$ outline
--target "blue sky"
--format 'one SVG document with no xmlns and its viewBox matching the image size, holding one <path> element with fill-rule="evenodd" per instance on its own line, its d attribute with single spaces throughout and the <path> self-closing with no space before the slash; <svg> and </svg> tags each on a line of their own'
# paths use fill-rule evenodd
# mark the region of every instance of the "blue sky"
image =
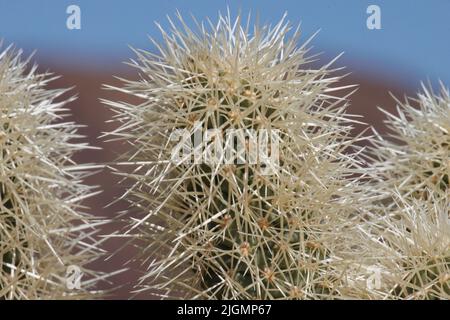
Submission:
<svg viewBox="0 0 450 320">
<path fill-rule="evenodd" d="M 328 58 L 344 51 L 340 64 L 348 66 L 348 71 L 355 73 L 367 71 L 389 75 L 416 86 L 420 80 L 442 80 L 450 86 L 450 0 L 394 0 L 381 1 L 377 0 L 317 0 L 311 1 L 295 0 L 250 0 L 246 1 L 196 0 L 183 1 L 175 0 L 153 1 L 133 0 L 123 1 L 101 0 L 42 0 L 38 1 L 20 0 L 0 0 L 0 36 L 7 44 L 12 42 L 28 51 L 37 50 L 36 58 L 59 64 L 90 68 L 107 69 L 133 56 L 127 45 L 152 49 L 146 35 L 161 39 L 153 21 L 158 21 L 167 26 L 166 14 L 173 16 L 177 9 L 187 16 L 191 13 L 199 19 L 207 17 L 216 18 L 219 10 L 225 12 L 228 5 L 235 14 L 240 8 L 243 13 L 251 12 L 259 14 L 261 22 L 276 23 L 286 10 L 289 19 L 294 25 L 301 22 L 305 40 L 316 31 L 321 30 L 313 43 L 316 52 L 325 52 Z M 82 30 L 67 30 L 66 25 L 66 8 L 73 3 L 81 7 Z M 366 9 L 371 3 L 381 7 L 382 30 L 368 30 L 366 26 Z"/>
</svg>

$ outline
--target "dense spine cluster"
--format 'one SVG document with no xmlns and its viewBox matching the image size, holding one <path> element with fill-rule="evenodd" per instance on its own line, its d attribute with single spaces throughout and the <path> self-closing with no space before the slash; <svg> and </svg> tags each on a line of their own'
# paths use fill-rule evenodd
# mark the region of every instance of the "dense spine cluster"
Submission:
<svg viewBox="0 0 450 320">
<path fill-rule="evenodd" d="M 133 148 L 120 164 L 136 166 L 132 173 L 123 173 L 131 185 L 124 197 L 142 214 L 136 217 L 126 235 L 142 240 L 143 261 L 148 271 L 141 279 L 141 290 L 149 290 L 163 297 L 215 298 L 226 299 L 320 299 L 345 297 L 347 290 L 346 266 L 348 261 L 340 256 L 338 238 L 345 237 L 354 227 L 366 196 L 357 176 L 361 172 L 354 138 L 349 138 L 352 118 L 346 114 L 347 97 L 333 96 L 334 92 L 346 88 L 335 86 L 340 77 L 331 76 L 330 64 L 318 69 L 311 68 L 305 45 L 297 48 L 298 30 L 290 36 L 291 29 L 284 19 L 273 27 L 255 27 L 251 33 L 249 23 L 243 25 L 239 17 L 235 22 L 229 17 L 220 16 L 217 24 L 201 25 L 195 32 L 179 17 L 180 28 L 170 21 L 173 28 L 169 34 L 163 31 L 164 45 L 156 44 L 159 54 L 136 50 L 138 59 L 130 64 L 140 71 L 139 81 L 125 80 L 124 86 L 116 89 L 142 99 L 140 104 L 105 101 L 117 114 L 116 119 L 120 126 L 108 135 L 114 139 L 127 140 Z M 255 160 L 224 162 L 225 153 L 213 148 L 218 141 L 220 146 L 241 145 L 246 155 L 257 149 Z M 267 132 L 269 145 L 252 144 L 253 132 Z M 173 133 L 182 131 L 182 144 L 173 139 Z M 197 130 L 204 138 L 199 145 L 194 144 Z M 232 140 L 225 137 L 229 131 L 239 132 Z"/>
<path fill-rule="evenodd" d="M 46 89 L 47 83 L 54 79 L 50 74 L 38 74 L 36 67 L 21 59 L 21 53 L 10 47 L 0 52 L 0 267 L 0 299 L 50 299 L 83 298 L 92 296 L 92 286 L 96 283 L 97 275 L 83 267 L 101 253 L 96 247 L 97 240 L 92 236 L 96 233 L 96 228 L 101 222 L 82 212 L 81 200 L 96 193 L 91 187 L 85 185 L 81 182 L 89 174 L 90 166 L 75 164 L 71 158 L 75 152 L 87 148 L 86 144 L 77 142 L 81 137 L 77 132 L 78 124 L 60 121 L 68 114 L 64 106 L 73 99 L 60 99 L 67 89 Z M 85 274 L 80 290 L 69 290 L 66 284 L 66 270 L 71 265 L 79 267 Z"/>
<path fill-rule="evenodd" d="M 409 99 L 403 103 L 397 100 L 398 106 L 396 115 L 385 112 L 388 118 L 386 123 L 391 132 L 391 139 L 384 139 L 380 137 L 375 142 L 376 168 L 385 184 L 380 184 L 389 195 L 396 188 L 402 196 L 426 199 L 431 192 L 434 197 L 448 197 L 449 193 L 450 158 L 450 98 L 448 90 L 442 85 L 440 94 L 435 94 L 432 89 L 423 86 L 423 90 L 416 99 Z"/>
<path fill-rule="evenodd" d="M 450 299 L 450 199 L 449 186 L 450 164 L 450 98 L 448 90 L 442 85 L 440 94 L 435 94 L 431 88 L 424 87 L 417 99 L 408 99 L 403 103 L 398 101 L 397 114 L 386 113 L 388 118 L 386 122 L 391 131 L 391 135 L 387 140 L 378 135 L 374 141 L 375 146 L 372 151 L 374 172 L 373 187 L 380 199 L 374 203 L 378 208 L 367 222 L 360 227 L 362 237 L 357 242 L 363 244 L 368 259 L 361 264 L 369 262 L 372 270 L 378 270 L 380 278 L 380 287 L 375 290 L 371 290 L 363 285 L 366 297 L 389 299 Z M 356 255 L 354 261 L 360 261 Z"/>
</svg>

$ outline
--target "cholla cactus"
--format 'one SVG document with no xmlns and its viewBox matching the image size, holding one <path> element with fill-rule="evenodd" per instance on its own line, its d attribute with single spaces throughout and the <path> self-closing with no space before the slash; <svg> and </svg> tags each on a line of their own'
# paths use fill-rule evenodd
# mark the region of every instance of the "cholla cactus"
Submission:
<svg viewBox="0 0 450 320">
<path fill-rule="evenodd" d="M 380 137 L 376 142 L 374 153 L 378 156 L 376 164 L 377 170 L 381 178 L 380 186 L 389 194 L 396 189 L 403 195 L 418 198 L 426 198 L 431 191 L 435 197 L 449 197 L 450 155 L 450 98 L 448 90 L 442 85 L 440 96 L 434 94 L 430 88 L 423 87 L 423 93 L 418 94 L 418 99 L 410 99 L 402 103 L 398 100 L 397 115 L 386 113 L 388 118 L 387 124 L 393 131 L 394 141 L 386 140 Z"/>
<path fill-rule="evenodd" d="M 437 199 L 433 201 L 421 201 L 415 200 L 410 204 L 403 205 L 400 213 L 398 222 L 393 221 L 387 226 L 383 238 L 395 257 L 392 261 L 396 264 L 389 268 L 392 279 L 386 279 L 395 284 L 390 294 L 395 298 L 408 299 L 450 299 L 450 221 L 448 217 L 450 202 L 446 199 Z"/>
<path fill-rule="evenodd" d="M 347 149 L 355 140 L 348 138 L 351 119 L 345 114 L 346 98 L 335 97 L 332 93 L 343 88 L 334 86 L 340 77 L 330 76 L 329 65 L 316 70 L 308 68 L 305 45 L 297 49 L 298 30 L 288 39 L 289 25 L 283 19 L 273 27 L 254 28 L 253 35 L 249 31 L 249 24 L 242 26 L 239 19 L 220 16 L 217 24 L 201 25 L 198 32 L 189 28 L 179 15 L 182 32 L 171 20 L 171 35 L 162 30 L 165 46 L 157 44 L 159 54 L 136 50 L 139 59 L 131 64 L 140 71 L 140 81 L 126 81 L 123 88 L 112 88 L 143 99 L 141 104 L 106 101 L 117 113 L 119 128 L 108 135 L 115 139 L 126 139 L 133 147 L 121 165 L 136 165 L 132 174 L 121 173 L 134 181 L 124 196 L 140 213 L 124 236 L 143 240 L 142 259 L 149 271 L 142 277 L 139 290 L 151 290 L 162 297 L 241 299 L 335 298 L 345 296 L 345 261 L 338 256 L 336 238 L 353 225 L 358 201 L 365 199 L 355 175 L 359 168 L 358 160 Z M 245 155 L 231 160 L 225 156 L 230 147 Z M 237 132 L 233 139 L 228 139 L 228 132 Z M 261 133 L 268 138 L 254 142 Z"/>
<path fill-rule="evenodd" d="M 394 209 L 387 210 L 386 214 L 377 219 L 373 219 L 366 229 L 359 243 L 364 245 L 370 255 L 370 259 L 363 260 L 360 255 L 359 260 L 367 263 L 366 268 L 372 273 L 353 286 L 361 288 L 358 296 L 375 299 L 450 299 L 450 220 L 448 219 L 449 199 L 430 196 L 429 200 L 410 198 L 406 198 L 396 192 Z M 369 260 L 372 264 L 368 265 Z"/>
<path fill-rule="evenodd" d="M 67 89 L 49 90 L 45 88 L 46 84 L 53 79 L 47 74 L 39 74 L 25 61 L 21 61 L 21 53 L 7 47 L 0 55 L 0 299 L 18 299 L 81 298 L 91 296 L 91 286 L 95 283 L 96 275 L 83 267 L 99 254 L 92 237 L 95 225 L 101 223 L 80 211 L 80 201 L 94 193 L 93 189 L 82 184 L 82 179 L 88 174 L 89 166 L 77 165 L 70 159 L 73 153 L 87 147 L 73 140 L 81 137 L 76 133 L 78 126 L 70 122 L 60 122 L 66 111 L 63 106 L 71 100 L 56 101 Z M 83 282 L 80 290 L 70 290 L 66 286 L 66 270 L 71 265 L 78 266 L 85 274 L 84 280 L 91 278 L 89 282 Z"/>
<path fill-rule="evenodd" d="M 368 288 L 364 281 L 360 282 L 364 297 L 390 299 L 448 299 L 450 295 L 450 200 L 449 185 L 450 163 L 450 99 L 448 90 L 441 85 L 441 95 L 434 94 L 432 90 L 423 86 L 423 91 L 416 100 L 409 99 L 404 103 L 399 102 L 398 115 L 386 113 L 388 117 L 387 124 L 393 130 L 392 141 L 386 140 L 378 136 L 373 151 L 376 160 L 374 164 L 376 180 L 373 188 L 382 194 L 382 200 L 377 203 L 380 211 L 359 228 L 363 234 L 359 241 L 355 240 L 361 247 L 359 252 L 365 252 L 364 257 L 358 253 L 362 265 L 368 269 L 377 271 L 380 278 L 378 288 Z"/>
</svg>

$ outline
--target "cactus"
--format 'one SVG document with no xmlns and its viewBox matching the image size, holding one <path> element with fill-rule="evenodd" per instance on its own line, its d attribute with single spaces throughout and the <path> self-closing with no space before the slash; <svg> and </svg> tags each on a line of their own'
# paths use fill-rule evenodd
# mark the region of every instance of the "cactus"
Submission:
<svg viewBox="0 0 450 320">
<path fill-rule="evenodd" d="M 141 99 L 140 103 L 105 101 L 117 114 L 118 128 L 108 134 L 111 139 L 126 140 L 132 147 L 114 169 L 127 178 L 129 188 L 123 196 L 139 213 L 123 236 L 141 241 L 142 253 L 139 257 L 148 271 L 141 279 L 138 290 L 147 290 L 163 298 L 254 299 L 318 299 L 344 297 L 346 292 L 345 259 L 340 258 L 337 239 L 354 226 L 358 209 L 366 196 L 356 176 L 360 171 L 355 142 L 358 138 L 349 138 L 353 118 L 346 114 L 347 96 L 337 97 L 332 93 L 347 88 L 335 86 L 340 77 L 331 75 L 330 63 L 319 69 L 312 69 L 305 45 L 297 47 L 298 29 L 290 36 L 290 25 L 283 19 L 273 27 L 256 27 L 251 35 L 249 22 L 241 25 L 241 16 L 234 21 L 229 16 L 220 16 L 217 24 L 201 25 L 198 30 L 191 30 L 179 14 L 179 26 L 169 19 L 172 29 L 170 34 L 161 29 L 165 43 L 161 45 L 154 41 L 160 54 L 135 49 L 138 58 L 130 63 L 140 71 L 139 81 L 125 80 L 123 87 L 106 86 Z M 242 145 L 243 155 L 231 159 L 225 157 L 227 149 L 236 145 Z M 262 131 L 269 138 L 253 142 Z M 130 173 L 123 169 L 123 165 L 131 166 Z M 238 132 L 229 139 L 228 132 Z"/>
<path fill-rule="evenodd" d="M 431 89 L 423 85 L 423 92 L 419 94 L 417 99 L 408 99 L 403 103 L 397 100 L 397 115 L 384 111 L 388 118 L 386 122 L 392 132 L 392 140 L 386 140 L 379 136 L 379 139 L 375 140 L 376 148 L 373 153 L 377 156 L 375 164 L 380 177 L 380 186 L 388 194 L 397 189 L 403 196 L 419 198 L 428 198 L 430 192 L 436 197 L 448 197 L 449 193 L 450 159 L 450 98 L 448 89 L 441 85 L 441 94 L 437 95 Z"/>
<path fill-rule="evenodd" d="M 392 232 L 394 239 L 387 238 L 390 246 L 397 249 L 401 254 L 397 267 L 395 285 L 391 293 L 395 298 L 408 299 L 443 299 L 448 300 L 450 296 L 450 225 L 448 217 L 448 209 L 450 205 L 449 201 L 437 200 L 438 201 L 421 203 L 417 201 L 408 209 L 407 216 L 403 219 L 401 228 L 396 229 L 400 232 Z M 404 238 L 406 234 L 408 238 Z"/>
<path fill-rule="evenodd" d="M 40 74 L 36 72 L 36 66 L 29 66 L 28 60 L 21 60 L 21 52 L 9 47 L 0 53 L 0 264 L 0 299 L 56 299 L 89 297 L 93 295 L 92 285 L 96 283 L 97 274 L 83 267 L 99 255 L 100 251 L 96 247 L 97 240 L 92 237 L 95 232 L 94 226 L 104 222 L 95 219 L 82 212 L 81 200 L 94 194 L 94 189 L 81 183 L 90 171 L 89 165 L 78 165 L 70 158 L 75 152 L 87 148 L 85 144 L 77 141 L 81 136 L 77 134 L 78 125 L 71 122 L 61 122 L 67 111 L 64 106 L 73 99 L 61 99 L 66 89 L 46 89 L 46 84 L 55 78 L 48 74 Z M 90 277 L 90 285 L 83 286 L 80 290 L 69 290 L 66 286 L 66 270 L 69 265 L 77 265 L 85 274 L 83 281 Z"/>
<path fill-rule="evenodd" d="M 354 242 L 361 244 L 360 252 L 367 252 L 364 259 L 358 254 L 366 269 L 377 269 L 381 278 L 380 287 L 375 290 L 363 286 L 365 281 L 359 282 L 359 294 L 371 298 L 394 299 L 448 299 L 450 295 L 450 199 L 449 194 L 450 154 L 450 102 L 449 91 L 441 83 L 441 94 L 437 95 L 429 88 L 423 86 L 423 92 L 418 95 L 418 99 L 407 99 L 404 104 L 398 101 L 397 115 L 385 112 L 388 117 L 387 123 L 392 131 L 391 139 L 385 139 L 378 135 L 374 142 L 375 146 L 372 151 L 374 173 L 373 188 L 380 195 L 375 204 L 378 208 L 367 222 L 359 227 L 362 232 L 361 237 Z"/>
<path fill-rule="evenodd" d="M 366 233 L 364 238 L 373 258 L 376 262 L 371 266 L 373 270 L 377 270 L 380 278 L 380 288 L 365 288 L 367 297 L 379 299 L 450 299 L 450 223 L 448 217 L 449 199 L 431 196 L 427 200 L 404 197 L 398 192 L 395 197 L 395 204 L 394 209 L 388 209 L 385 216 L 377 220 L 372 220 L 371 225 L 372 237 L 368 238 Z"/>
</svg>

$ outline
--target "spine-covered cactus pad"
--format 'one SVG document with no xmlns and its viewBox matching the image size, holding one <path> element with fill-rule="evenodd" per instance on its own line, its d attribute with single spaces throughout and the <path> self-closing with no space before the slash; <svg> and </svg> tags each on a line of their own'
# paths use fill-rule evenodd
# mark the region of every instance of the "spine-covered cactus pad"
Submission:
<svg viewBox="0 0 450 320">
<path fill-rule="evenodd" d="M 76 151 L 86 148 L 85 144 L 78 142 L 80 137 L 77 133 L 78 126 L 73 123 L 62 121 L 67 112 L 64 106 L 72 99 L 60 99 L 67 89 L 46 90 L 47 83 L 53 79 L 50 74 L 40 74 L 36 72 L 36 67 L 21 59 L 21 53 L 10 47 L 0 52 L 0 299 L 26 299 L 77 298 L 91 296 L 90 290 L 96 276 L 83 267 L 99 253 L 95 245 L 96 241 L 92 238 L 94 225 L 100 223 L 82 212 L 80 201 L 93 193 L 92 188 L 83 185 L 82 181 L 89 171 L 89 166 L 78 165 L 70 159 Z M 66 282 L 66 273 L 69 266 L 77 266 L 84 275 L 80 288 L 69 289 Z M 90 285 L 82 285 L 90 278 Z"/>
<path fill-rule="evenodd" d="M 124 80 L 124 86 L 115 89 L 141 99 L 140 103 L 105 101 L 117 114 L 118 128 L 108 135 L 113 139 L 126 140 L 132 148 L 115 169 L 128 178 L 127 192 L 124 196 L 139 213 L 123 236 L 138 239 L 143 247 L 139 257 L 148 272 L 141 278 L 139 290 L 147 290 L 163 298 L 252 299 L 316 299 L 345 297 L 347 284 L 346 261 L 339 254 L 339 237 L 344 237 L 353 225 L 365 196 L 357 177 L 360 172 L 357 147 L 350 148 L 355 140 L 348 138 L 353 118 L 346 114 L 347 96 L 335 96 L 335 92 L 346 88 L 335 86 L 340 77 L 334 76 L 329 64 L 321 68 L 312 68 L 305 45 L 297 47 L 299 30 L 293 30 L 284 19 L 272 27 L 251 26 L 249 22 L 220 15 L 217 22 L 194 22 L 199 28 L 190 28 L 180 15 L 169 33 L 162 30 L 164 44 L 154 42 L 159 54 L 136 49 L 137 59 L 130 62 L 139 72 L 139 80 Z M 135 166 L 131 173 L 126 174 L 123 165 Z"/>
</svg>

